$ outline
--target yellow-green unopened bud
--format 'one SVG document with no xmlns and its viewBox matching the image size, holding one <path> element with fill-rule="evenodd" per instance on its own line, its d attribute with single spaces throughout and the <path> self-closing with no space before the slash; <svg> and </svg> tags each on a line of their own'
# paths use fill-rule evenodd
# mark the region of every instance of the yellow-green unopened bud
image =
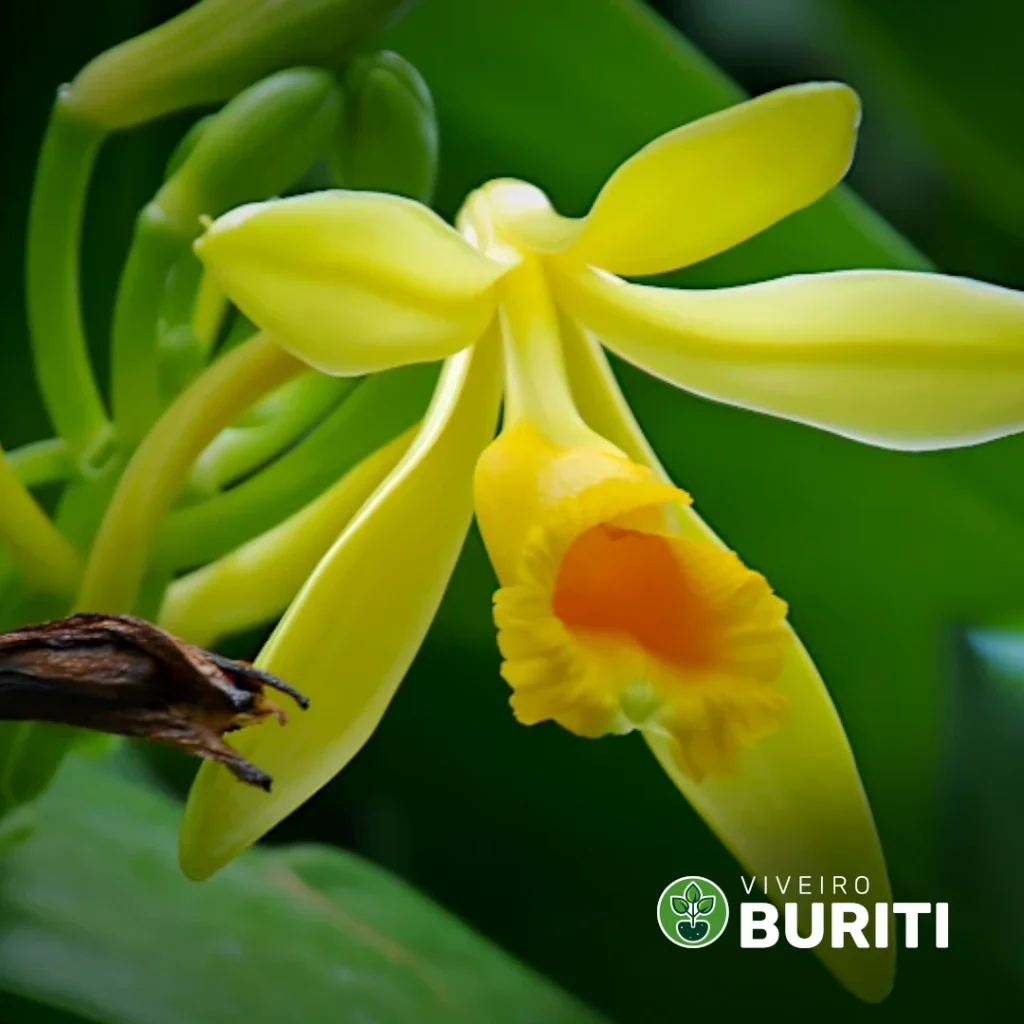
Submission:
<svg viewBox="0 0 1024 1024">
<path fill-rule="evenodd" d="M 290 187 L 318 157 L 326 153 L 341 117 L 343 93 L 331 74 L 320 69 L 300 68 L 279 72 L 245 90 L 205 123 L 192 146 L 154 200 L 170 224 L 190 238 L 198 233 L 200 216 L 215 216 L 241 203 L 273 196 Z"/>
<path fill-rule="evenodd" d="M 175 18 L 98 56 L 78 74 L 67 91 L 66 102 L 87 122 L 109 131 L 133 127 L 179 109 L 222 102 L 270 73 L 293 65 L 337 66 L 349 51 L 385 25 L 404 0 L 204 0 Z"/>
<path fill-rule="evenodd" d="M 438 133 L 434 106 L 430 91 L 419 72 L 399 55 L 385 51 L 357 62 L 346 77 L 345 83 L 349 108 L 344 131 L 337 142 L 334 158 L 334 172 L 346 188 L 389 192 L 428 202 L 433 194 L 438 162 Z"/>
</svg>

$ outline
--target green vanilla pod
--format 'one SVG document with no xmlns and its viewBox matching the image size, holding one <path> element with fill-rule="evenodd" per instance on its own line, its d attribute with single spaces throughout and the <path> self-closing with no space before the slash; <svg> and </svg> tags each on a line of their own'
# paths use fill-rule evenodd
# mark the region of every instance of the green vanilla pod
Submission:
<svg viewBox="0 0 1024 1024">
<path fill-rule="evenodd" d="M 164 173 L 164 181 L 171 179 L 192 153 L 206 128 L 214 119 L 216 115 L 210 114 L 196 120 L 178 142 L 167 161 Z"/>
</svg>

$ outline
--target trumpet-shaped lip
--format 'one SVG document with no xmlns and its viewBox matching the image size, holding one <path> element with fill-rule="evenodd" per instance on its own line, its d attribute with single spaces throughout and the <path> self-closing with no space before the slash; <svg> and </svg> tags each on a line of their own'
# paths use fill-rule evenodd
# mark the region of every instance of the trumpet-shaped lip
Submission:
<svg viewBox="0 0 1024 1024">
<path fill-rule="evenodd" d="M 653 479 L 607 479 L 559 503 L 527 535 L 515 582 L 499 591 L 494 602 L 505 680 L 513 687 L 512 708 L 524 725 L 552 719 L 580 735 L 595 736 L 639 728 L 671 736 L 678 766 L 693 779 L 732 770 L 737 752 L 781 724 L 786 702 L 773 684 L 781 668 L 788 636 L 785 624 L 786 605 L 773 594 L 764 577 L 747 569 L 734 554 L 713 544 L 676 535 L 672 527 L 673 508 L 690 501 L 682 491 Z"/>
<path fill-rule="evenodd" d="M 697 586 L 680 559 L 675 556 L 670 538 L 603 522 L 581 533 L 569 546 L 557 571 L 551 603 L 555 615 L 572 633 L 614 637 L 636 645 L 655 658 L 684 672 L 707 670 L 716 662 L 715 624 Z"/>
</svg>

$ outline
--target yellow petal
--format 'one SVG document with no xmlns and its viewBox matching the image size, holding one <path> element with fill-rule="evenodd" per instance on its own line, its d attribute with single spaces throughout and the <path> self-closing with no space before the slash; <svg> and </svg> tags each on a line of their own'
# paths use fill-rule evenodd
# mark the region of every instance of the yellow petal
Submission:
<svg viewBox="0 0 1024 1024">
<path fill-rule="evenodd" d="M 412 432 L 406 432 L 363 460 L 315 500 L 277 526 L 221 558 L 176 580 L 168 589 L 158 617 L 159 624 L 172 633 L 202 647 L 211 648 L 222 637 L 267 623 L 282 614 L 339 534 L 401 458 L 412 440 Z"/>
<path fill-rule="evenodd" d="M 971 445 L 1024 429 L 1024 294 L 988 284 L 934 274 L 868 270 L 794 276 L 747 286 L 703 291 L 684 291 L 627 284 L 610 276 L 587 271 L 559 276 L 559 295 L 566 308 L 622 357 L 664 380 L 709 398 L 804 423 L 872 444 L 911 451 Z"/>
<path fill-rule="evenodd" d="M 242 753 L 274 777 L 271 795 L 243 786 L 217 765 L 204 764 L 190 795 L 182 828 L 180 863 L 190 878 L 207 877 L 274 826 L 343 768 L 372 734 L 428 631 L 463 544 L 472 516 L 471 482 L 474 464 L 495 431 L 500 399 L 500 351 L 492 335 L 448 361 L 420 433 L 398 467 L 359 512 L 299 594 L 256 663 L 283 678 L 312 698 L 309 711 L 293 713 L 286 728 L 264 727 L 243 732 L 233 742 Z"/>
<path fill-rule="evenodd" d="M 832 903 L 831 893 L 800 896 L 795 880 L 798 875 L 824 876 L 845 875 L 850 886 L 857 875 L 868 877 L 871 891 L 865 902 L 890 902 L 891 894 L 880 844 L 852 752 L 832 701 L 818 673 L 796 635 L 790 629 L 788 652 L 775 686 L 788 701 L 789 715 L 775 732 L 763 737 L 742 755 L 733 775 L 712 775 L 698 782 L 685 775 L 673 756 L 673 741 L 669 735 L 648 733 L 646 739 L 667 774 L 750 875 L 795 879 L 784 899 L 799 902 L 804 910 L 814 900 Z M 564 336 L 567 363 L 580 409 L 590 425 L 630 455 L 665 476 L 632 415 L 598 344 L 584 333 L 567 326 Z M 894 949 L 833 949 L 824 943 L 815 950 L 831 972 L 852 992 L 869 1001 L 882 1000 L 891 988 L 895 967 Z M 678 509 L 682 535 L 721 543 L 691 508 Z"/>
<path fill-rule="evenodd" d="M 396 366 L 442 359 L 474 342 L 484 331 L 495 312 L 494 284 L 505 268 L 478 252 L 429 209 L 407 198 L 366 192 L 329 191 L 241 207 L 218 219 L 196 244 L 196 251 L 233 302 L 253 321 L 271 332 L 280 344 L 318 370 L 337 375 L 361 374 Z"/>
<path fill-rule="evenodd" d="M 655 140 L 622 165 L 605 184 L 568 255 L 572 258 L 623 275 L 644 275 L 664 272 L 708 258 L 753 236 L 789 214 L 817 200 L 842 179 L 851 161 L 860 114 L 859 98 L 851 89 L 839 83 L 813 83 L 781 89 L 675 129 Z"/>
</svg>

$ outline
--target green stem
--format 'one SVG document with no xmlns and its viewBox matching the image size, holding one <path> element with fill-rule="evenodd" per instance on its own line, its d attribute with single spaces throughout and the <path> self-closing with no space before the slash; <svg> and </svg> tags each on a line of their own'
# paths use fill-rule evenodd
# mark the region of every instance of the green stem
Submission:
<svg viewBox="0 0 1024 1024">
<path fill-rule="evenodd" d="M 46 592 L 61 595 L 73 594 L 81 575 L 81 560 L 77 552 L 53 523 L 21 482 L 5 454 L 0 448 L 0 542 L 7 551 L 14 564 L 30 585 Z"/>
<path fill-rule="evenodd" d="M 219 432 L 237 419 L 249 406 L 302 369 L 302 364 L 261 333 L 208 368 L 166 411 L 138 447 L 121 478 L 93 546 L 77 602 L 77 608 L 115 613 L 132 611 L 150 562 L 151 540 L 159 522 L 181 490 L 194 461 Z"/>
<path fill-rule="evenodd" d="M 150 203 L 137 218 L 132 244 L 121 277 L 114 311 L 112 337 L 112 404 L 119 437 L 129 446 L 134 446 L 159 417 L 162 407 L 158 337 L 160 307 L 170 273 L 192 239 L 174 233 L 158 207 Z"/>
<path fill-rule="evenodd" d="M 0 632 L 5 632 L 22 624 L 17 618 L 17 607 L 23 597 L 25 589 L 25 584 L 8 552 L 0 548 Z"/>
<path fill-rule="evenodd" d="M 171 583 L 156 621 L 166 629 L 195 644 L 210 648 L 222 638 L 267 623 L 280 616 L 356 513 L 397 464 L 416 434 L 413 428 L 367 457 L 307 506 L 272 529 L 217 560 Z"/>
<path fill-rule="evenodd" d="M 200 283 L 204 273 L 202 265 L 190 250 L 184 254 L 169 276 L 166 290 L 161 301 L 160 317 L 162 330 L 175 330 L 186 325 L 191 330 L 193 315 Z"/>
<path fill-rule="evenodd" d="M 210 273 L 204 272 L 201 276 L 195 298 L 191 322 L 192 330 L 204 359 L 209 359 L 221 330 L 229 307 L 228 299 L 218 283 Z"/>
<path fill-rule="evenodd" d="M 66 442 L 73 458 L 89 463 L 102 460 L 111 439 L 111 430 L 89 359 L 80 303 L 79 256 L 83 217 L 90 176 L 104 132 L 80 119 L 68 106 L 65 89 L 60 91 L 54 104 L 39 160 L 29 215 L 27 258 L 27 292 L 29 324 L 37 378 L 54 428 Z"/>
<path fill-rule="evenodd" d="M 345 401 L 279 459 L 235 487 L 201 503 L 172 511 L 159 526 L 155 543 L 155 558 L 175 568 L 189 568 L 214 560 L 278 524 L 317 497 L 351 467 L 422 419 L 438 376 L 437 364 L 410 366 L 380 373 L 365 379 Z"/>
<path fill-rule="evenodd" d="M 69 457 L 66 443 L 59 437 L 28 444 L 8 453 L 8 459 L 22 485 L 29 489 L 68 480 L 73 468 Z"/>
<path fill-rule="evenodd" d="M 191 482 L 195 490 L 201 493 L 212 494 L 249 475 L 291 445 L 317 423 L 358 385 L 358 378 L 337 378 L 310 371 L 288 383 L 253 410 L 264 412 L 261 421 L 249 426 L 233 426 L 220 433 L 197 460 L 191 475 Z"/>
<path fill-rule="evenodd" d="M 54 517 L 57 527 L 79 551 L 87 552 L 94 541 L 107 507 L 116 489 L 118 482 L 127 462 L 127 454 L 120 449 L 89 477 L 73 476 L 64 488 Z"/>
<path fill-rule="evenodd" d="M 208 346 L 194 334 L 193 316 L 203 271 L 202 266 L 189 250 L 178 261 L 169 276 L 161 304 L 158 323 L 158 338 L 161 392 L 165 403 L 169 402 L 194 380 L 208 363 L 213 346 Z"/>
</svg>

